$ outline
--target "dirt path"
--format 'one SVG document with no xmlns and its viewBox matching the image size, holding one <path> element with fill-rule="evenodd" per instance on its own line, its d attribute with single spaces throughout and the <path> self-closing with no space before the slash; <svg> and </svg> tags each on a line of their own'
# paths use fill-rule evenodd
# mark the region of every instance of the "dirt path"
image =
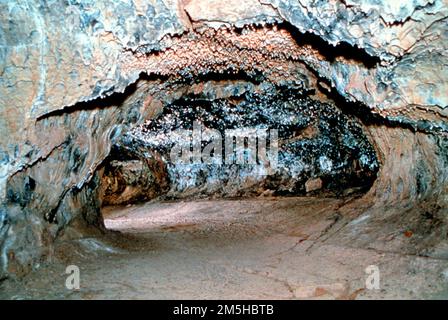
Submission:
<svg viewBox="0 0 448 320">
<path fill-rule="evenodd" d="M 381 252 L 338 245 L 330 240 L 322 241 L 323 235 L 332 229 L 339 217 L 337 211 L 342 201 L 333 199 L 293 198 L 264 198 L 252 200 L 216 200 L 169 203 L 151 203 L 123 208 L 106 208 L 104 212 L 106 226 L 111 229 L 120 230 L 121 234 L 96 239 L 86 238 L 62 245 L 68 260 L 43 266 L 20 282 L 9 280 L 3 282 L 0 287 L 0 298 L 16 299 L 35 298 L 101 299 L 290 299 L 305 298 L 319 299 L 412 298 L 448 298 L 448 261 Z M 65 286 L 65 268 L 70 264 L 79 266 L 81 290 L 68 290 Z M 380 273 L 380 290 L 368 290 L 365 285 L 368 275 L 364 270 L 370 265 L 378 266 Z"/>
</svg>

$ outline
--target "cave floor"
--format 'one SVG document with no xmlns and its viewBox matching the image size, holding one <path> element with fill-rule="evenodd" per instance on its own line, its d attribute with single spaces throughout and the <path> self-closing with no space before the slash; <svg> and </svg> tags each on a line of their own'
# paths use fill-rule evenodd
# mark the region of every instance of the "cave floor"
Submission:
<svg viewBox="0 0 448 320">
<path fill-rule="evenodd" d="M 448 262 L 443 260 L 341 245 L 328 236 L 340 218 L 338 211 L 344 200 L 320 198 L 259 198 L 251 200 L 215 200 L 149 203 L 124 207 L 111 207 L 103 209 L 106 227 L 119 231 L 101 236 L 67 241 L 58 244 L 59 257 L 50 264 L 45 264 L 19 281 L 7 280 L 0 284 L 0 298 L 6 299 L 258 299 L 391 299 L 448 298 Z M 80 290 L 68 290 L 65 286 L 67 275 L 65 271 L 68 264 L 78 266 L 80 270 Z M 367 289 L 365 284 L 368 276 L 365 270 L 369 265 L 377 265 L 380 271 L 380 289 Z"/>
</svg>

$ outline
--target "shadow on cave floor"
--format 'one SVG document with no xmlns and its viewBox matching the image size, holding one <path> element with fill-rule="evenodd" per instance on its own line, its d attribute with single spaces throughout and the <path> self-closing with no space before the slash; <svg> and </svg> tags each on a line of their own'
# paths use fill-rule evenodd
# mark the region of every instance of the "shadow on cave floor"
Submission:
<svg viewBox="0 0 448 320">
<path fill-rule="evenodd" d="M 8 281 L 3 283 L 0 298 L 15 299 L 41 298 L 52 299 L 300 299 L 362 299 L 446 297 L 446 281 L 441 281 L 440 276 L 447 267 L 446 261 L 349 247 L 324 238 L 342 219 L 338 210 L 348 200 L 310 197 L 269 197 L 244 200 L 211 200 L 167 202 L 151 202 L 123 207 L 111 207 L 102 209 L 107 228 L 120 232 L 111 232 L 103 236 L 62 242 L 56 247 L 57 262 L 43 267 L 19 282 Z M 80 271 L 80 290 L 68 290 L 65 286 L 67 265 L 77 265 Z M 371 265 L 378 266 L 380 273 L 380 290 L 366 290 L 366 268 Z"/>
</svg>

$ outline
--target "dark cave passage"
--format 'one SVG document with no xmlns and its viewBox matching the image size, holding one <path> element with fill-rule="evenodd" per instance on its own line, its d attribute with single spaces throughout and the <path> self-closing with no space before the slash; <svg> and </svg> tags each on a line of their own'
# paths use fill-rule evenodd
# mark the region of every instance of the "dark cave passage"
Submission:
<svg viewBox="0 0 448 320">
<path fill-rule="evenodd" d="M 268 82 L 255 83 L 250 82 L 236 83 L 234 79 L 226 89 L 230 95 L 221 98 L 209 97 L 204 93 L 184 96 L 166 105 L 156 117 L 130 129 L 112 146 L 112 150 L 102 169 L 101 188 L 103 205 L 127 205 L 156 199 L 163 200 L 212 198 L 247 198 L 261 196 L 304 196 L 341 197 L 368 192 L 375 179 L 380 165 L 374 148 L 363 130 L 363 124 L 353 116 L 346 114 L 333 104 L 320 102 L 307 93 L 284 86 L 276 86 Z"/>
</svg>

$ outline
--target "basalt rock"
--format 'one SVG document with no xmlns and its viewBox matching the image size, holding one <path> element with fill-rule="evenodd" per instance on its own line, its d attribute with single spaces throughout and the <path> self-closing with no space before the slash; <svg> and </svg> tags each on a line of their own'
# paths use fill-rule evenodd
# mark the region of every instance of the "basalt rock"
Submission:
<svg viewBox="0 0 448 320">
<path fill-rule="evenodd" d="M 232 96 L 226 99 L 207 100 L 203 95 L 184 97 L 164 107 L 161 114 L 126 133 L 115 145 L 117 155 L 126 154 L 141 159 L 161 160 L 163 165 L 156 167 L 156 171 L 166 172 L 166 179 L 171 186 L 165 195 L 170 198 L 209 196 L 256 196 L 268 191 L 274 195 L 298 195 L 306 193 L 305 181 L 320 178 L 324 183 L 324 191 L 340 194 L 348 188 L 369 188 L 376 175 L 378 163 L 374 149 L 355 118 L 343 114 L 337 107 L 311 99 L 299 91 L 262 83 L 256 92 L 249 91 L 239 96 Z M 181 152 L 188 153 L 186 158 L 177 160 L 173 159 L 172 149 L 183 145 Z M 255 130 L 264 130 L 266 141 L 261 142 L 262 136 L 253 136 Z M 195 148 L 196 143 L 202 156 L 197 159 L 190 150 Z M 128 164 L 129 171 L 135 165 L 134 159 Z M 147 182 L 142 182 L 141 190 L 146 189 Z M 114 162 L 106 168 L 116 168 Z M 274 155 L 274 138 L 276 151 Z M 121 171 L 117 178 L 123 175 Z M 158 183 L 152 183 L 156 188 Z"/>
<path fill-rule="evenodd" d="M 167 176 L 163 165 L 154 160 L 131 160 L 121 161 L 115 160 L 108 162 L 102 177 L 102 205 L 114 205 L 129 204 L 153 199 L 162 194 L 167 188 L 168 183 Z"/>
<path fill-rule="evenodd" d="M 331 117 L 317 125 L 322 138 L 334 135 L 335 139 L 357 131 L 355 142 L 342 141 L 339 146 L 350 150 L 339 155 L 334 143 L 326 149 L 322 141 L 314 145 L 321 150 L 304 152 L 310 156 L 329 151 L 334 162 L 348 163 L 358 159 L 361 180 L 375 173 L 379 162 L 377 178 L 369 192 L 345 210 L 357 215 L 365 209 L 369 217 L 364 220 L 376 233 L 367 238 L 361 223 L 351 227 L 341 239 L 363 245 L 401 223 L 413 228 L 423 241 L 412 250 L 440 253 L 446 234 L 442 232 L 447 213 L 448 65 L 448 6 L 444 0 L 412 0 L 401 2 L 361 0 L 340 1 L 280 0 L 223 1 L 219 0 L 119 1 L 3 1 L 0 5 L 0 266 L 0 277 L 26 273 L 51 254 L 52 246 L 67 230 L 83 224 L 102 229 L 100 210 L 105 177 L 110 176 L 105 165 L 116 155 L 110 153 L 112 146 L 127 147 L 123 141 L 142 124 L 162 119 L 170 109 L 185 112 L 185 96 L 199 95 L 215 108 L 242 104 L 231 99 L 261 94 L 262 82 L 278 88 L 282 86 L 305 95 L 307 99 L 295 104 L 298 116 L 308 115 L 311 100 L 322 110 L 330 110 L 331 116 L 342 115 L 344 121 L 335 123 L 336 132 L 332 133 Z M 299 181 L 303 189 L 308 179 L 321 178 L 324 190 L 327 186 L 325 177 L 311 171 Z M 162 191 L 151 191 L 152 185 L 143 193 L 150 198 L 166 191 L 161 174 Z M 136 182 L 126 173 L 125 183 L 131 185 Z M 356 166 L 344 173 L 348 180 Z M 420 217 L 421 208 L 427 208 L 428 215 Z M 137 160 L 131 152 L 124 161 Z M 301 133 L 313 136 L 312 128 Z M 266 105 L 259 112 L 269 111 Z M 276 188 L 285 184 L 277 181 Z M 140 199 L 136 192 L 131 198 Z M 275 111 L 267 117 L 274 119 Z"/>
</svg>

